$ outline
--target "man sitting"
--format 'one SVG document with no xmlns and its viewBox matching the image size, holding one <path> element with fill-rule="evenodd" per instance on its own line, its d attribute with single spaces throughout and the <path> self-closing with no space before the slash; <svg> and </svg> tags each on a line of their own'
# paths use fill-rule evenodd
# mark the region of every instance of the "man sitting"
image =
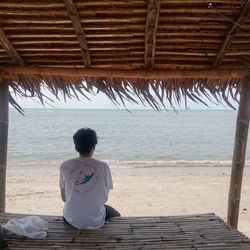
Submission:
<svg viewBox="0 0 250 250">
<path fill-rule="evenodd" d="M 65 222 L 66 222 L 79 229 L 93 229 L 102 227 L 105 221 L 117 216 L 120 216 L 120 213 L 110 206 L 104 204 L 108 201 L 109 190 L 113 188 L 112 178 L 109 166 L 104 162 L 92 158 L 97 142 L 97 136 L 95 131 L 89 128 L 82 128 L 74 134 L 73 139 L 76 151 L 79 153 L 79 157 L 63 162 L 60 167 L 60 184 L 62 200 L 65 202 L 64 207 L 63 214 Z"/>
</svg>

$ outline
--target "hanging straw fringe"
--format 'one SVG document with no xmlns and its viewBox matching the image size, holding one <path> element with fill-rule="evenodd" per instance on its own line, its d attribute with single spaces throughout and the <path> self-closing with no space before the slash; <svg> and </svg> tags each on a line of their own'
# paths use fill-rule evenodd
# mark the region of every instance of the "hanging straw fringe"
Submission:
<svg viewBox="0 0 250 250">
<path fill-rule="evenodd" d="M 15 81 L 12 81 L 10 85 L 13 94 L 17 96 L 37 98 L 43 105 L 54 101 L 42 93 L 46 87 L 58 100 L 60 92 L 63 96 L 65 101 L 71 98 L 77 98 L 81 95 L 90 100 L 87 94 L 95 95 L 99 92 L 104 93 L 116 106 L 121 104 L 126 108 L 126 101 L 137 104 L 140 102 L 144 105 L 148 104 L 154 109 L 158 110 L 165 109 L 168 102 L 170 107 L 174 109 L 184 101 L 186 109 L 188 101 L 200 103 L 208 107 L 208 102 L 212 102 L 218 104 L 225 102 L 231 108 L 235 109 L 231 102 L 232 101 L 238 102 L 240 92 L 243 79 L 230 79 L 226 80 L 214 79 L 168 79 L 163 80 L 141 79 L 102 78 L 70 76 L 52 76 L 48 75 L 44 76 L 38 75 L 17 75 Z M 15 100 L 11 94 L 9 103 L 21 113 L 23 113 L 22 109 Z"/>
</svg>

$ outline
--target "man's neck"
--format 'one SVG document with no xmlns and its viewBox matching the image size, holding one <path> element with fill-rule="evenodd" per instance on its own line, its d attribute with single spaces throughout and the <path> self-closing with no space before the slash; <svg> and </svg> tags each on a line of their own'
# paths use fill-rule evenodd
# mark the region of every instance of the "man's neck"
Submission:
<svg viewBox="0 0 250 250">
<path fill-rule="evenodd" d="M 92 157 L 92 154 L 80 154 L 80 157 Z"/>
</svg>

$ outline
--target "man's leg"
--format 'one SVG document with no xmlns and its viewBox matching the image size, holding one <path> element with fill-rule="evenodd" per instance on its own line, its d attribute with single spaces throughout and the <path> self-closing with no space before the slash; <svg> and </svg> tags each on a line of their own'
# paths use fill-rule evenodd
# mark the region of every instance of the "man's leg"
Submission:
<svg viewBox="0 0 250 250">
<path fill-rule="evenodd" d="M 108 205 L 105 205 L 106 213 L 105 221 L 106 219 L 106 221 L 114 217 L 120 217 L 121 215 L 119 212 L 112 207 Z"/>
<path fill-rule="evenodd" d="M 66 221 L 65 217 L 63 217 L 63 221 L 67 224 L 71 226 L 73 226 L 71 224 Z"/>
</svg>

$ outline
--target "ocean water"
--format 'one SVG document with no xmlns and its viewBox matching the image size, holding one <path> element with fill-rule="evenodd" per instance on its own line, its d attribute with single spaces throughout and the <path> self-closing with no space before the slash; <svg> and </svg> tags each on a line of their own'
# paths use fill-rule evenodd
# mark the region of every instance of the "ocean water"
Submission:
<svg viewBox="0 0 250 250">
<path fill-rule="evenodd" d="M 176 113 L 172 111 L 132 110 L 130 113 L 124 110 L 59 110 L 55 109 L 25 110 L 25 117 L 21 116 L 17 111 L 10 109 L 8 154 L 8 164 L 25 166 L 35 164 L 57 165 L 64 160 L 78 156 L 73 145 L 72 136 L 76 130 L 82 127 L 90 127 L 96 130 L 99 139 L 95 154 L 95 157 L 106 161 L 114 167 L 147 166 L 164 166 L 176 164 L 187 166 L 200 165 L 230 165 L 232 157 L 237 111 L 180 111 Z M 249 165 L 250 157 L 250 150 L 248 146 L 247 155 L 247 165 Z"/>
</svg>

